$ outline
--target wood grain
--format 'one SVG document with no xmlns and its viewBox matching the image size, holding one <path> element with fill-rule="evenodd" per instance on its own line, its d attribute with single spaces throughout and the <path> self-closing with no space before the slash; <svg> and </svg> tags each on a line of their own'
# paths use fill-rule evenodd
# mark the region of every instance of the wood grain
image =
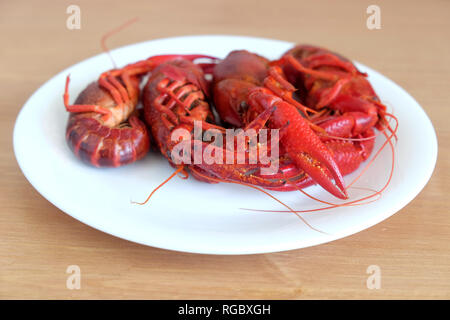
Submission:
<svg viewBox="0 0 450 320">
<path fill-rule="evenodd" d="M 0 82 L 2 90 L 0 104 L 0 209 L 0 298 L 112 299 L 243 298 L 251 299 L 356 298 L 370 299 L 391 298 L 450 298 L 450 234 L 449 205 L 450 109 L 449 105 L 450 71 L 450 18 L 450 1 L 302 1 L 294 0 L 264 1 L 138 1 L 44 1 L 36 2 L 12 1 L 0 3 L 0 34 L 2 41 L 0 56 Z M 439 156 L 436 169 L 430 182 L 414 201 L 389 219 L 365 231 L 334 242 L 301 250 L 261 255 L 235 256 L 197 255 L 161 250 L 132 243 L 102 233 L 67 216 L 37 193 L 22 174 L 14 158 L 12 147 L 12 132 L 16 115 L 28 97 L 43 83 L 64 68 L 100 52 L 99 40 L 101 35 L 136 15 L 140 21 L 111 38 L 108 43 L 111 48 L 156 38 L 192 34 L 229 34 L 258 36 L 325 46 L 374 68 L 395 81 L 412 94 L 425 109 L 437 131 L 439 143 Z M 369 31 L 366 26 L 366 7 L 371 4 L 380 5 L 382 29 Z M 82 274 L 81 290 L 66 289 L 66 267 L 73 264 L 80 266 Z M 81 30 L 67 30 L 66 25 L 66 9 L 72 3 L 81 7 Z M 380 290 L 369 290 L 366 286 L 368 265 L 379 265 L 382 273 L 382 285 Z"/>
</svg>

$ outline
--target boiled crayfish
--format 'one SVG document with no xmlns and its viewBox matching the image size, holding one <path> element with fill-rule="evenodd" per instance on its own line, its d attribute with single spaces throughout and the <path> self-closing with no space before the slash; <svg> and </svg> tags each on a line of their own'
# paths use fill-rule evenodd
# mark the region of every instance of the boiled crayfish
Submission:
<svg viewBox="0 0 450 320">
<path fill-rule="evenodd" d="M 87 86 L 80 94 L 72 106 L 69 102 L 69 87 L 70 77 L 66 77 L 66 84 L 64 96 L 64 104 L 70 115 L 66 131 L 66 139 L 70 147 L 76 156 L 82 160 L 97 167 L 116 167 L 134 162 L 144 157 L 150 149 L 150 138 L 146 126 L 140 119 L 137 107 L 140 95 L 140 84 L 142 77 L 162 63 L 179 58 L 181 55 L 163 55 L 154 57 L 128 65 L 123 68 L 111 70 L 103 73 L 98 80 Z M 186 59 L 194 59 L 198 56 L 182 56 Z"/>
<path fill-rule="evenodd" d="M 177 170 L 172 175 L 191 172 L 194 177 L 202 181 L 213 183 L 222 182 L 234 183 L 280 191 L 299 190 L 315 182 L 338 198 L 345 199 L 349 196 L 342 177 L 357 169 L 373 150 L 376 129 L 395 133 L 386 120 L 386 109 L 363 74 L 348 60 L 327 50 L 311 46 L 299 45 L 285 53 L 280 59 L 273 61 L 244 50 L 231 52 L 223 61 L 204 55 L 173 55 L 157 56 L 103 73 L 98 80 L 87 87 L 79 96 L 74 105 L 70 105 L 68 91 L 69 78 L 67 78 L 64 103 L 70 114 L 66 136 L 69 145 L 78 157 L 95 166 L 117 166 L 133 162 L 143 157 L 149 149 L 150 138 L 147 126 L 158 149 Z M 234 160 L 228 162 L 225 155 L 242 153 L 248 158 L 248 150 L 236 150 L 236 141 L 242 137 L 242 131 L 229 140 L 217 134 L 215 144 L 201 136 L 191 136 L 197 123 L 206 129 L 224 133 L 231 129 L 253 129 L 258 136 L 266 129 L 277 130 L 280 154 L 277 160 L 278 169 L 270 174 L 262 173 L 260 169 L 268 167 L 266 162 L 240 163 Z M 213 153 L 219 161 L 215 163 L 190 161 L 195 148 Z M 140 93 L 140 82 L 144 75 L 150 75 L 142 93 L 144 124 L 137 109 Z M 191 153 L 180 161 L 178 148 L 182 144 L 186 144 Z M 173 136 L 181 130 L 188 133 L 187 137 Z M 209 63 L 197 63 L 198 59 L 209 59 Z M 219 120 L 214 117 L 213 108 L 219 114 Z M 205 80 L 208 74 L 213 80 Z M 257 142 L 257 148 L 265 147 Z"/>
</svg>

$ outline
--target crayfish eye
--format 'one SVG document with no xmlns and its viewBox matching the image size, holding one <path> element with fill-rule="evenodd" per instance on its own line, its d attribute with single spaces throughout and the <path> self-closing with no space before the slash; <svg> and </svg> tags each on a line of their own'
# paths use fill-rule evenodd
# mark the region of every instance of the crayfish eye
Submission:
<svg viewBox="0 0 450 320">
<path fill-rule="evenodd" d="M 240 105 L 240 109 L 243 111 L 246 111 L 248 109 L 248 105 L 245 101 L 241 101 Z"/>
</svg>

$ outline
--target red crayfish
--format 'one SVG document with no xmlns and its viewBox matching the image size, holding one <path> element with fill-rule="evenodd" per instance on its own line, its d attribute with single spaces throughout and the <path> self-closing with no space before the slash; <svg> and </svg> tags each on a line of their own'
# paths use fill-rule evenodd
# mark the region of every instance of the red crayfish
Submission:
<svg viewBox="0 0 450 320">
<path fill-rule="evenodd" d="M 101 74 L 98 80 L 90 84 L 81 92 L 73 105 L 69 104 L 69 96 L 68 89 L 70 80 L 67 76 L 64 97 L 64 103 L 67 111 L 71 113 L 66 130 L 66 139 L 74 154 L 82 160 L 97 167 L 115 167 L 131 163 L 144 157 L 150 149 L 150 138 L 145 124 L 140 120 L 137 108 L 140 95 L 140 83 L 142 77 L 162 63 L 179 58 L 181 55 L 163 55 L 154 57 L 128 65 L 120 69 L 114 69 Z M 194 59 L 198 56 L 182 56 L 186 59 Z"/>
<path fill-rule="evenodd" d="M 288 51 L 278 60 L 272 61 L 248 51 L 232 51 L 223 61 L 202 55 L 172 55 L 158 56 L 103 73 L 97 81 L 89 85 L 79 96 L 74 105 L 70 105 L 68 91 L 69 78 L 67 78 L 64 103 L 70 114 L 66 135 L 69 146 L 79 158 L 95 166 L 117 166 L 133 162 L 143 157 L 150 148 L 149 128 L 152 139 L 160 151 L 177 169 L 166 182 L 178 173 L 191 172 L 195 178 L 207 182 L 230 182 L 280 191 L 298 190 L 316 182 L 337 198 L 348 198 L 343 176 L 356 170 L 372 153 L 376 128 L 386 135 L 385 128 L 395 135 L 395 130 L 388 125 L 386 108 L 380 101 L 366 77 L 348 60 L 327 50 L 311 46 L 299 45 Z M 279 169 L 271 174 L 263 174 L 258 170 L 267 164 L 230 162 L 208 163 L 176 162 L 173 157 L 180 139 L 174 139 L 173 133 L 180 128 L 193 133 L 195 121 L 205 128 L 223 133 L 230 128 L 254 129 L 258 132 L 266 128 L 279 130 Z M 196 145 L 203 152 L 212 147 L 216 154 L 239 153 L 233 148 L 236 139 L 214 146 L 203 138 L 188 136 L 193 153 Z M 150 75 L 142 93 L 145 124 L 140 120 L 138 108 L 141 77 Z M 210 63 L 193 63 L 198 59 L 211 59 Z M 220 119 L 214 118 L 212 100 Z M 206 81 L 205 74 L 212 76 L 213 81 Z"/>
</svg>

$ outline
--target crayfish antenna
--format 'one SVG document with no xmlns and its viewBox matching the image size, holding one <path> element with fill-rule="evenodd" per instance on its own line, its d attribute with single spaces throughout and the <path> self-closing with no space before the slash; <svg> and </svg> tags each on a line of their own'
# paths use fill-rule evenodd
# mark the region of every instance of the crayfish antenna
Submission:
<svg viewBox="0 0 450 320">
<path fill-rule="evenodd" d="M 394 147 L 392 143 L 392 138 L 397 138 L 396 136 L 398 128 L 398 119 L 394 116 L 388 113 L 385 114 L 395 120 L 396 124 L 394 129 L 388 130 L 392 133 L 389 137 L 385 130 L 381 131 L 386 138 L 386 140 L 380 148 L 365 167 L 360 173 L 348 186 L 349 187 L 353 185 L 367 170 L 385 147 L 388 143 L 391 147 L 392 151 L 392 164 L 391 171 L 387 184 L 379 191 L 382 192 L 386 189 L 390 182 L 393 174 L 395 161 L 395 152 Z"/>
<path fill-rule="evenodd" d="M 392 140 L 396 135 L 398 128 L 398 119 L 394 116 L 388 113 L 385 115 L 389 116 L 396 121 L 396 124 L 389 136 L 384 129 L 383 134 L 386 138 L 386 140 L 369 162 L 353 181 L 348 185 L 346 189 L 354 188 L 359 189 L 367 189 L 374 192 L 373 194 L 354 200 L 342 203 L 343 204 L 335 204 L 325 201 L 319 199 L 313 196 L 298 188 L 301 192 L 310 198 L 314 200 L 328 205 L 328 206 L 319 208 L 304 210 L 295 210 L 295 213 L 308 213 L 322 211 L 339 207 L 353 206 L 367 204 L 378 200 L 379 198 L 375 199 L 371 199 L 377 196 L 380 197 L 389 185 L 392 179 L 394 171 L 395 163 L 395 149 Z M 367 188 L 355 187 L 351 187 L 366 171 L 372 164 L 382 151 L 389 143 L 392 153 L 391 169 L 389 176 L 384 186 L 378 191 Z M 247 208 L 242 208 L 243 210 L 263 212 L 282 212 L 287 213 L 292 212 L 292 208 L 288 211 L 272 210 L 251 209 Z"/>
<path fill-rule="evenodd" d="M 148 202 L 155 192 L 168 182 L 179 173 L 181 172 L 182 173 L 185 175 L 184 166 L 180 166 L 176 171 L 171 174 L 169 178 L 168 178 L 164 181 L 158 186 L 153 190 L 144 202 L 139 202 L 131 201 L 132 204 L 144 205 L 148 203 Z M 185 179 L 186 177 L 187 176 L 182 177 Z"/>
<path fill-rule="evenodd" d="M 259 187 L 249 184 L 243 182 L 235 181 L 230 181 L 211 177 L 203 174 L 194 168 L 190 169 L 203 178 L 210 181 L 217 182 L 221 182 L 241 185 L 249 187 L 259 191 L 263 193 L 276 201 L 285 207 L 290 211 L 287 212 L 291 212 L 295 214 L 304 224 L 313 230 L 320 233 L 324 234 L 329 235 L 329 234 L 325 232 L 314 227 L 301 216 L 297 213 L 299 212 L 294 210 L 293 209 L 283 202 L 268 192 Z M 247 209 L 241 208 L 242 209 L 246 210 Z"/>
<path fill-rule="evenodd" d="M 119 32 L 130 25 L 138 21 L 139 19 L 140 18 L 136 17 L 132 19 L 127 21 L 121 25 L 103 35 L 101 39 L 101 46 L 103 50 L 109 57 L 111 61 L 114 68 L 116 70 L 117 66 L 110 52 L 110 51 L 106 45 L 106 40 L 111 36 Z"/>
</svg>

